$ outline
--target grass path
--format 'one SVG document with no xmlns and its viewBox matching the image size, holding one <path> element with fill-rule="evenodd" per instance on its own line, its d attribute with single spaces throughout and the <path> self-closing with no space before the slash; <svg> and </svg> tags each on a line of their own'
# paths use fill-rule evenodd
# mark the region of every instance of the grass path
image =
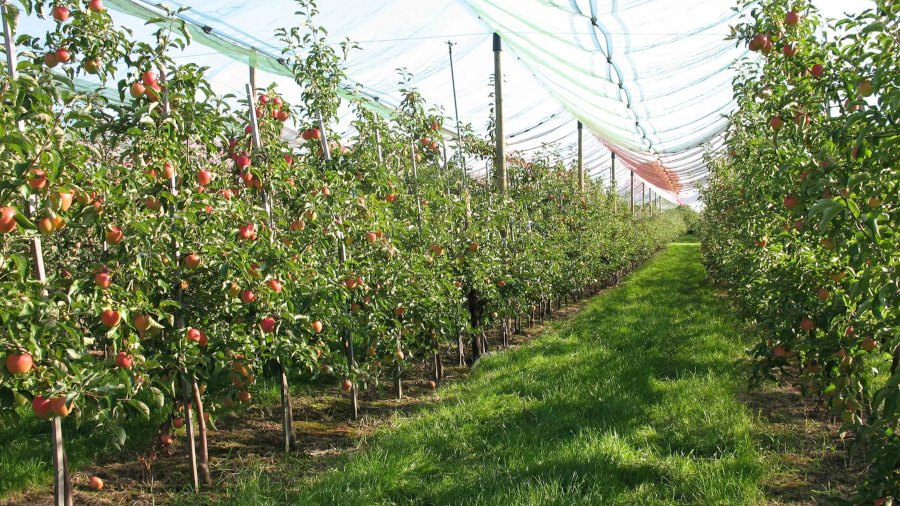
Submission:
<svg viewBox="0 0 900 506">
<path fill-rule="evenodd" d="M 734 365 L 742 356 L 741 325 L 705 283 L 696 243 L 675 243 L 617 288 L 591 301 L 576 317 L 554 324 L 547 333 L 525 346 L 483 358 L 467 380 L 438 391 L 441 399 L 412 417 L 400 419 L 365 443 L 362 449 L 325 473 L 286 481 L 258 472 L 234 482 L 228 502 L 238 504 L 276 503 L 366 505 L 393 504 L 562 504 L 756 504 L 765 502 L 763 482 L 770 470 L 754 437 L 754 420 L 736 397 L 744 382 Z"/>
</svg>

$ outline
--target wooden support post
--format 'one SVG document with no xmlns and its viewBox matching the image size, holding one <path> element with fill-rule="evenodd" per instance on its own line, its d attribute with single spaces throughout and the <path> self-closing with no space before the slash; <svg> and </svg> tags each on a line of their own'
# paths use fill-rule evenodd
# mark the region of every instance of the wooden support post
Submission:
<svg viewBox="0 0 900 506">
<path fill-rule="evenodd" d="M 633 217 L 635 212 L 634 193 L 634 173 L 633 169 L 630 173 L 630 206 L 631 214 Z"/>
<path fill-rule="evenodd" d="M 196 380 L 192 380 L 192 388 L 193 398 L 197 413 L 199 434 L 200 438 L 199 471 L 205 486 L 213 486 L 209 464 L 207 437 L 207 430 L 205 414 L 201 394 Z"/>
<path fill-rule="evenodd" d="M 191 474 L 194 494 L 199 493 L 199 472 L 197 462 L 196 440 L 193 423 L 192 398 L 192 394 L 190 384 L 186 376 L 182 376 L 182 398 L 185 414 L 185 426 L 188 438 L 186 442 L 191 465 Z"/>
<path fill-rule="evenodd" d="M 578 187 L 580 192 L 584 192 L 585 188 L 584 157 L 583 159 L 583 125 L 579 120 L 577 123 L 577 132 L 578 136 L 577 143 L 577 155 Z"/>
<path fill-rule="evenodd" d="M 508 184 L 506 158 L 506 148 L 504 134 L 504 124 L 502 90 L 503 77 L 501 64 L 502 46 L 500 35 L 494 32 L 493 37 L 494 67 L 495 103 L 495 140 L 496 144 L 495 148 L 494 175 L 496 179 L 496 186 L 500 193 L 505 194 L 508 188 Z"/>
<path fill-rule="evenodd" d="M 610 189 L 613 200 L 613 212 L 616 212 L 617 209 L 618 191 L 616 180 L 616 153 L 611 151 L 611 166 L 610 170 L 611 178 L 611 184 Z"/>
</svg>

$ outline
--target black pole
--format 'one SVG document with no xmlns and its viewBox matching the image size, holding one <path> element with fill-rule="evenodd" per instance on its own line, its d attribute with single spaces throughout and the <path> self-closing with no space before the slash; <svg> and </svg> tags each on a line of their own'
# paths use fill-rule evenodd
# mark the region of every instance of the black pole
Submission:
<svg viewBox="0 0 900 506">
<path fill-rule="evenodd" d="M 452 48 L 454 44 L 452 41 L 447 41 L 449 54 L 452 88 L 456 123 L 457 139 L 457 148 L 463 173 L 463 188 L 467 187 L 467 174 L 465 158 L 463 151 L 461 133 L 461 126 L 459 117 L 457 93 L 455 79 L 455 74 Z"/>
</svg>

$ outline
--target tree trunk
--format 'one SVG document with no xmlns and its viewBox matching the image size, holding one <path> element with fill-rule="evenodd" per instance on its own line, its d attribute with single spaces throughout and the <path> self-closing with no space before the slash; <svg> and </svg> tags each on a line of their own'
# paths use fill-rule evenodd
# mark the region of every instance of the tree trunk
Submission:
<svg viewBox="0 0 900 506">
<path fill-rule="evenodd" d="M 281 385 L 282 417 L 283 433 L 284 447 L 286 454 L 296 447 L 296 441 L 293 429 L 293 420 L 292 403 L 291 399 L 288 379 L 285 367 L 279 362 Z"/>
<path fill-rule="evenodd" d="M 199 492 L 199 481 L 197 459 L 195 433 L 194 434 L 191 394 L 190 386 L 187 380 L 182 378 L 183 388 L 183 394 L 182 396 L 185 413 L 185 425 L 188 437 L 186 443 L 189 456 L 193 488 L 195 494 Z"/>
</svg>

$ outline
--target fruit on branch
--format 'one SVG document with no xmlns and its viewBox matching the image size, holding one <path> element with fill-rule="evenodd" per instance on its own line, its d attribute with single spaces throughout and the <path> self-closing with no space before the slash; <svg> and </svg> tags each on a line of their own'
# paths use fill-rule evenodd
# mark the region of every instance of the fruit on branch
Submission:
<svg viewBox="0 0 900 506">
<path fill-rule="evenodd" d="M 29 187 L 35 190 L 42 190 L 47 186 L 48 180 L 44 171 L 39 169 L 33 169 L 29 171 L 29 176 L 27 182 Z"/>
<path fill-rule="evenodd" d="M 794 10 L 790 10 L 785 16 L 784 20 L 784 24 L 788 26 L 795 26 L 799 24 L 800 20 L 800 13 Z"/>
<path fill-rule="evenodd" d="M 784 122 L 783 119 L 778 116 L 772 116 L 769 121 L 770 125 L 773 130 L 778 131 L 784 126 Z"/>
<path fill-rule="evenodd" d="M 878 346 L 876 341 L 870 337 L 866 337 L 861 343 L 861 346 L 863 350 L 867 352 L 871 352 L 875 350 Z"/>
<path fill-rule="evenodd" d="M 811 331 L 815 329 L 816 327 L 815 323 L 812 319 L 807 317 L 808 318 L 803 318 L 800 323 L 800 328 L 805 331 Z"/>
<path fill-rule="evenodd" d="M 70 11 L 67 6 L 61 5 L 55 5 L 51 11 L 53 19 L 61 23 L 67 21 L 70 17 Z"/>
<path fill-rule="evenodd" d="M 132 368 L 133 364 L 133 356 L 128 354 L 124 351 L 120 351 L 116 358 L 116 363 L 117 367 L 128 370 Z"/>
<path fill-rule="evenodd" d="M 47 418 L 50 413 L 50 399 L 46 398 L 41 395 L 38 395 L 33 398 L 32 403 L 32 410 L 36 417 L 41 418 Z"/>
<path fill-rule="evenodd" d="M 144 85 L 149 86 L 159 85 L 157 74 L 152 71 L 145 71 L 142 75 L 141 79 Z"/>
<path fill-rule="evenodd" d="M 241 301 L 246 304 L 252 303 L 256 298 L 255 293 L 251 290 L 243 290 L 240 294 Z"/>
<path fill-rule="evenodd" d="M 211 183 L 212 177 L 212 172 L 207 169 L 201 169 L 197 175 L 198 182 L 201 187 L 206 186 Z"/>
<path fill-rule="evenodd" d="M 824 75 L 825 69 L 823 64 L 814 64 L 810 70 L 811 75 L 816 78 L 822 78 Z"/>
<path fill-rule="evenodd" d="M 245 240 L 257 240 L 257 234 L 255 224 L 250 223 L 240 227 L 238 234 L 238 238 Z"/>
<path fill-rule="evenodd" d="M 16 229 L 17 225 L 15 218 L 17 214 L 17 210 L 12 207 L 4 207 L 0 209 L 0 233 L 10 233 Z"/>
<path fill-rule="evenodd" d="M 54 54 L 55 60 L 59 63 L 68 63 L 71 59 L 71 55 L 70 51 L 66 48 L 58 48 Z"/>
<path fill-rule="evenodd" d="M 788 209 L 792 209 L 796 208 L 799 202 L 798 198 L 793 195 L 789 195 L 783 198 L 783 202 L 784 206 Z"/>
<path fill-rule="evenodd" d="M 37 222 L 37 227 L 39 231 L 42 235 L 48 235 L 53 232 L 54 228 L 53 223 L 49 217 L 44 217 Z"/>
<path fill-rule="evenodd" d="M 96 13 L 101 13 L 105 11 L 105 7 L 102 0 L 91 0 L 88 4 L 88 8 L 91 12 Z"/>
<path fill-rule="evenodd" d="M 283 288 L 282 284 L 279 280 L 275 279 L 271 279 L 266 282 L 266 283 L 269 288 L 276 293 L 280 293 L 281 292 Z"/>
<path fill-rule="evenodd" d="M 82 67 L 87 73 L 92 74 L 98 74 L 100 69 L 102 65 L 101 61 L 95 58 L 94 59 L 84 60 L 82 63 Z"/>
<path fill-rule="evenodd" d="M 100 272 L 95 275 L 94 281 L 96 286 L 102 289 L 108 289 L 111 285 L 111 275 L 107 272 Z"/>
<path fill-rule="evenodd" d="M 70 192 L 53 192 L 50 197 L 51 203 L 54 209 L 61 212 L 65 212 L 69 210 L 72 204 L 74 195 Z"/>
<path fill-rule="evenodd" d="M 15 375 L 24 375 L 30 372 L 33 367 L 33 357 L 28 353 L 22 353 L 20 354 L 11 354 L 7 356 L 5 365 L 10 374 Z"/>
<path fill-rule="evenodd" d="M 138 99 L 145 96 L 146 90 L 145 86 L 139 82 L 136 82 L 131 85 L 130 90 L 130 94 L 133 98 Z"/>
<path fill-rule="evenodd" d="M 785 44 L 782 49 L 782 54 L 786 57 L 792 57 L 796 55 L 798 51 L 797 47 L 791 44 Z"/>
<path fill-rule="evenodd" d="M 831 294 L 827 289 L 823 288 L 819 288 L 816 293 L 816 295 L 818 299 L 823 301 L 828 300 L 831 296 Z"/>
<path fill-rule="evenodd" d="M 367 232 L 366 237 L 366 241 L 371 244 L 376 242 L 377 240 L 377 234 L 373 232 Z"/>
<path fill-rule="evenodd" d="M 874 88 L 872 82 L 867 79 L 863 79 L 858 81 L 857 86 L 857 92 L 863 97 L 868 97 L 874 94 Z"/>
<path fill-rule="evenodd" d="M 60 63 L 56 56 L 56 52 L 51 52 L 43 55 L 43 61 L 46 66 L 50 68 L 54 68 Z"/>
<path fill-rule="evenodd" d="M 344 392 L 348 392 L 349 391 L 353 388 L 353 384 L 351 380 L 347 379 L 344 379 L 341 384 L 341 387 Z"/>
<path fill-rule="evenodd" d="M 765 34 L 759 33 L 752 38 L 749 44 L 749 49 L 752 51 L 761 51 L 767 44 L 771 44 L 768 38 Z"/>
<path fill-rule="evenodd" d="M 162 173 L 165 179 L 170 179 L 176 176 L 176 172 L 174 167 L 171 163 L 167 162 L 163 164 Z"/>
<path fill-rule="evenodd" d="M 322 332 L 323 328 L 323 324 L 320 320 L 316 320 L 312 322 L 311 323 L 311 328 L 313 332 L 317 334 Z"/>
<path fill-rule="evenodd" d="M 124 234 L 121 228 L 117 226 L 113 225 L 108 228 L 106 232 L 105 238 L 106 242 L 110 245 L 118 245 L 124 239 Z"/>
<path fill-rule="evenodd" d="M 273 333 L 275 330 L 277 322 L 274 318 L 270 316 L 271 317 L 267 317 L 260 321 L 260 326 L 263 332 L 269 333 Z"/>
<path fill-rule="evenodd" d="M 201 258 L 197 253 L 192 253 L 185 256 L 183 261 L 184 265 L 187 269 L 194 269 L 198 268 L 201 264 Z"/>
<path fill-rule="evenodd" d="M 67 397 L 65 395 L 61 395 L 50 399 L 49 404 L 50 411 L 55 415 L 59 417 L 65 417 L 69 415 L 73 406 L 68 405 L 67 401 Z"/>
<path fill-rule="evenodd" d="M 101 321 L 103 325 L 110 329 L 118 326 L 121 320 L 121 316 L 119 312 L 113 309 L 109 308 L 101 312 Z"/>
<path fill-rule="evenodd" d="M 177 417 L 173 419 L 172 424 L 175 429 L 179 429 L 184 427 L 185 425 L 185 421 L 182 417 Z"/>
<path fill-rule="evenodd" d="M 169 434 L 163 434 L 159 436 L 159 442 L 164 446 L 171 446 L 174 442 L 174 438 Z"/>
<path fill-rule="evenodd" d="M 202 335 L 201 331 L 195 328 L 189 328 L 186 333 L 186 339 L 190 341 L 196 342 L 200 342 Z"/>
<path fill-rule="evenodd" d="M 138 331 L 143 332 L 148 330 L 151 326 L 151 318 L 147 315 L 137 315 L 134 319 L 134 326 Z"/>
<path fill-rule="evenodd" d="M 238 400 L 242 403 L 246 404 L 250 402 L 252 398 L 251 394 L 246 391 L 242 391 L 238 393 Z"/>
</svg>

